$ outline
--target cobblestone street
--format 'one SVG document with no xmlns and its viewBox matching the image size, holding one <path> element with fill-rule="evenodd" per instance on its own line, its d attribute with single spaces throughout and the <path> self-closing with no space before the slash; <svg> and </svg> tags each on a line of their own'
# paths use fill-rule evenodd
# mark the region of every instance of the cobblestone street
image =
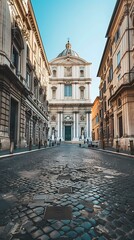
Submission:
<svg viewBox="0 0 134 240">
<path fill-rule="evenodd" d="M 50 240 L 55 239 L 60 240 L 64 239 L 69 240 L 73 239 L 80 240 L 103 240 L 107 239 L 122 240 L 134 240 L 134 158 L 108 153 L 86 148 L 71 144 L 61 144 L 61 146 L 45 149 L 38 151 L 2 159 L 0 159 L 0 240 L 6 239 L 19 240 Z"/>
</svg>

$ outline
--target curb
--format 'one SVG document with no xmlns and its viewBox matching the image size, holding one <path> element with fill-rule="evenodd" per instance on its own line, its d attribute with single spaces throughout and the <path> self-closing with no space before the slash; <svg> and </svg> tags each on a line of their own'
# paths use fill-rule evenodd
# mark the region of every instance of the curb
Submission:
<svg viewBox="0 0 134 240">
<path fill-rule="evenodd" d="M 100 149 L 96 149 L 90 148 L 93 150 L 101 151 L 101 152 L 113 154 L 117 155 L 121 155 L 127 157 L 134 158 L 134 155 L 129 154 L 125 153 L 118 152 L 107 150 Z"/>
</svg>

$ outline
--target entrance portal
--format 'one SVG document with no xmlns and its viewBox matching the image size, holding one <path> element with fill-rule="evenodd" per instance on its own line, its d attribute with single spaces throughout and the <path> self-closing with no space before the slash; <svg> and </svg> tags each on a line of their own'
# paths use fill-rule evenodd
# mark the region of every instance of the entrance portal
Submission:
<svg viewBox="0 0 134 240">
<path fill-rule="evenodd" d="M 12 98 L 11 99 L 11 105 L 10 120 L 10 141 L 13 142 L 14 142 L 14 146 L 15 148 L 17 144 L 17 140 L 18 124 L 18 102 Z"/>
<path fill-rule="evenodd" d="M 71 126 L 65 126 L 65 141 L 71 141 Z"/>
</svg>

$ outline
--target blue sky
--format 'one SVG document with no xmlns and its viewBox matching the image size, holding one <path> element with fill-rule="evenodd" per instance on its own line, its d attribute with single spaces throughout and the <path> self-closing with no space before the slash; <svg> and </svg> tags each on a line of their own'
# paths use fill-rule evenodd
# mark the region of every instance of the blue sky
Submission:
<svg viewBox="0 0 134 240">
<path fill-rule="evenodd" d="M 103 52 L 106 40 L 105 35 L 112 15 L 116 0 L 31 0 L 40 32 L 46 53 L 47 57 L 49 61 L 55 58 L 61 51 L 65 49 L 65 45 L 69 37 L 73 50 L 77 52 L 79 56 L 87 61 L 92 63 L 91 68 L 91 76 L 92 80 L 91 91 L 91 97 L 92 103 L 96 97 L 99 93 L 99 88 L 98 90 L 100 80 L 96 77 L 99 66 Z"/>
</svg>

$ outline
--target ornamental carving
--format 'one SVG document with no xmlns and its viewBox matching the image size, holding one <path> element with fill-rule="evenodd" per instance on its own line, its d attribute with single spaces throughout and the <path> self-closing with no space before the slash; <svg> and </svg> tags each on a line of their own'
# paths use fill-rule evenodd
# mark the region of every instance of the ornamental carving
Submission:
<svg viewBox="0 0 134 240">
<path fill-rule="evenodd" d="M 52 114 L 51 121 L 56 121 L 56 117 L 57 116 L 53 115 Z"/>
<path fill-rule="evenodd" d="M 30 35 L 30 34 L 27 28 L 26 23 L 23 23 L 22 32 L 23 35 L 26 40 L 28 40 Z"/>
<path fill-rule="evenodd" d="M 84 121 L 85 120 L 85 116 L 83 115 L 81 115 L 80 118 L 81 121 Z"/>
</svg>

